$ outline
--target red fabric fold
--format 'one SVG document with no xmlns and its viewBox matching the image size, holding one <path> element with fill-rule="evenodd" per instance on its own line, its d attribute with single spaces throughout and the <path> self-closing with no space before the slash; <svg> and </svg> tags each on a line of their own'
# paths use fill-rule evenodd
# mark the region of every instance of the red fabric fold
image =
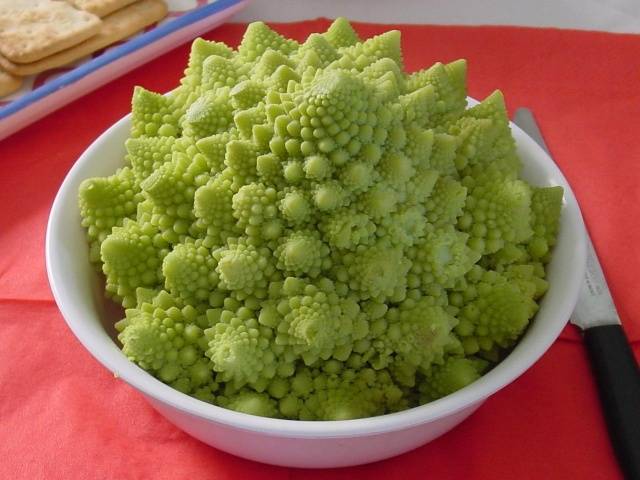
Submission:
<svg viewBox="0 0 640 480">
<path fill-rule="evenodd" d="M 178 81 L 187 60 L 187 44 L 95 91 L 1 142 L 0 240 L 0 478 L 247 478 L 256 479 L 303 478 L 396 479 L 429 478 L 621 479 L 611 451 L 580 336 L 569 326 L 551 350 L 519 379 L 487 401 L 476 414 L 452 432 L 408 454 L 372 465 L 331 471 L 306 471 L 266 466 L 230 456 L 193 440 L 163 419 L 133 389 L 109 375 L 72 337 L 51 298 L 44 266 L 44 233 L 50 205 L 63 177 L 82 151 L 105 129 L 129 110 L 132 87 L 139 84 L 156 91 L 170 90 Z M 520 106 L 533 108 L 549 147 L 577 195 L 626 330 L 631 340 L 640 341 L 640 325 L 632 314 L 640 310 L 637 275 L 640 265 L 640 228 L 634 220 L 640 217 L 640 145 L 636 140 L 640 125 L 640 88 L 638 83 L 640 36 L 558 30 L 503 27 L 397 26 L 402 32 L 405 63 L 410 72 L 438 61 L 469 60 L 469 94 L 480 99 L 500 87 L 511 111 Z M 317 20 L 274 26 L 280 32 L 297 40 L 327 28 L 329 20 Z M 209 33 L 206 38 L 238 44 L 245 26 L 229 24 Z M 354 24 L 365 38 L 389 29 L 387 25 Z"/>
</svg>

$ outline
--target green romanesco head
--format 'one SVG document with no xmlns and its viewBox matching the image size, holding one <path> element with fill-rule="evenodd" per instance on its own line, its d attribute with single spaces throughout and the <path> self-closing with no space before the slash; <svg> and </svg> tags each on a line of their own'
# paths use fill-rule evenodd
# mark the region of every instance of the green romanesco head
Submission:
<svg viewBox="0 0 640 480">
<path fill-rule="evenodd" d="M 116 325 L 124 355 L 165 383 L 200 400 L 248 414 L 302 420 L 344 420 L 394 412 L 445 396 L 472 382 L 503 357 L 524 332 L 546 291 L 545 268 L 555 244 L 562 203 L 561 187 L 533 187 L 519 177 L 521 167 L 502 94 L 498 91 L 467 109 L 466 62 L 437 63 L 409 75 L 404 69 L 399 31 L 391 31 L 362 41 L 345 18 L 338 18 L 325 33 L 314 33 L 301 43 L 284 37 L 261 22 L 250 23 L 238 48 L 198 38 L 193 42 L 183 78 L 177 88 L 164 96 L 138 87 L 133 91 L 130 139 L 125 142 L 123 167 L 112 176 L 85 180 L 79 190 L 80 213 L 90 244 L 89 259 L 106 274 L 106 294 L 126 308 L 125 318 Z"/>
</svg>

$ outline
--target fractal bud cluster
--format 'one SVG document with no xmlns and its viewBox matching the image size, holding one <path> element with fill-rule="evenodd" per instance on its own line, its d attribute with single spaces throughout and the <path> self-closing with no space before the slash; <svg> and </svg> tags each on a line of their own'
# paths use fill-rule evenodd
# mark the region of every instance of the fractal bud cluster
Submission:
<svg viewBox="0 0 640 480">
<path fill-rule="evenodd" d="M 373 416 L 410 408 L 450 394 L 480 377 L 501 359 L 524 332 L 546 290 L 545 270 L 556 236 L 562 200 L 561 187 L 535 188 L 519 178 L 520 164 L 500 91 L 467 109 L 465 60 L 435 65 L 411 74 L 405 73 L 398 30 L 361 41 L 345 19 L 337 19 L 325 33 L 310 35 L 303 44 L 282 37 L 260 22 L 250 24 L 237 50 L 216 42 L 195 40 L 181 85 L 165 96 L 136 87 L 132 100 L 131 131 L 123 167 L 110 177 L 85 180 L 78 193 L 83 226 L 87 228 L 91 260 L 106 277 L 106 294 L 125 308 L 125 317 L 115 325 L 126 357 L 170 386 L 203 401 L 250 414 L 300 420 L 337 420 Z"/>
</svg>

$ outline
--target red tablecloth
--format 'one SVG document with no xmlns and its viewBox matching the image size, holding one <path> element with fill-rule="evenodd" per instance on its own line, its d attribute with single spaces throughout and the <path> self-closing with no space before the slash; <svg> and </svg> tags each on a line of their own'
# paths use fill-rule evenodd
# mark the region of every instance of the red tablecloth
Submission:
<svg viewBox="0 0 640 480">
<path fill-rule="evenodd" d="M 99 365 L 80 345 L 66 327 L 49 292 L 44 266 L 44 231 L 51 202 L 62 179 L 77 157 L 101 132 L 127 112 L 134 84 L 162 92 L 174 87 L 184 67 L 189 46 L 185 45 L 75 102 L 0 143 L 0 479 L 28 478 L 103 479 L 213 479 L 242 478 L 253 479 L 423 479 L 621 479 L 611 451 L 580 336 L 568 328 L 543 358 L 523 376 L 490 399 L 469 420 L 436 441 L 407 454 L 380 463 L 348 469 L 308 471 L 267 466 L 234 457 L 197 442 L 167 422 L 132 389 Z M 640 268 L 639 185 L 640 175 L 640 36 L 544 29 L 469 27 L 400 26 L 407 68 L 412 71 L 437 61 L 468 58 L 470 95 L 480 99 L 499 86 L 504 92 L 510 109 L 525 105 L 533 108 L 552 152 L 577 194 L 628 335 L 635 341 L 636 354 L 640 353 L 640 321 L 631 315 L 640 311 L 638 275 Z M 276 30 L 297 39 L 326 28 L 330 22 L 324 19 L 276 26 Z M 240 41 L 244 25 L 227 25 L 205 36 L 235 45 Z M 364 38 L 384 31 L 390 26 L 355 24 Z"/>
</svg>

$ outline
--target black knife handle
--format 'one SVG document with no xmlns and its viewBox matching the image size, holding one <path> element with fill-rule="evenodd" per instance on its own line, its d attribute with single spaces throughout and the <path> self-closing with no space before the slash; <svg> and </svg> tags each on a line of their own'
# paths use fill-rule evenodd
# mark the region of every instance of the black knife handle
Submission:
<svg viewBox="0 0 640 480">
<path fill-rule="evenodd" d="M 586 329 L 583 334 L 594 372 L 610 435 L 613 446 L 626 479 L 640 480 L 640 371 L 621 325 L 605 325 Z"/>
</svg>

